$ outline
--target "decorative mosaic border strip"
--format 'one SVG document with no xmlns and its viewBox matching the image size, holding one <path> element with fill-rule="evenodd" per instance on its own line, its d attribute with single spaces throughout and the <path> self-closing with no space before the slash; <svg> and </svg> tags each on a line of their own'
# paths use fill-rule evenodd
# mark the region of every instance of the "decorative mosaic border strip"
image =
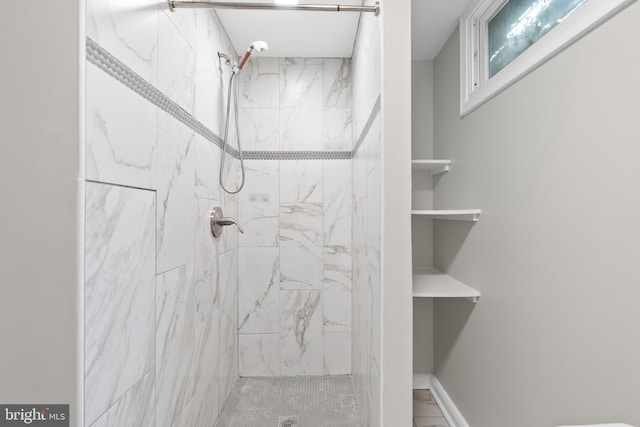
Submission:
<svg viewBox="0 0 640 427">
<path fill-rule="evenodd" d="M 224 141 L 198 120 L 167 96 L 136 73 L 90 38 L 87 36 L 87 60 L 147 100 L 172 116 L 208 140 L 222 149 L 224 145 Z M 238 151 L 232 147 L 227 147 L 227 152 L 237 158 L 238 156 Z"/>
<path fill-rule="evenodd" d="M 245 160 L 348 160 L 352 158 L 352 151 L 247 151 L 242 153 Z"/>
<path fill-rule="evenodd" d="M 380 111 L 381 105 L 381 97 L 382 96 L 378 95 L 368 119 L 351 153 L 353 159 L 367 136 L 372 126 Z"/>
<path fill-rule="evenodd" d="M 148 82 L 89 37 L 88 36 L 86 41 L 87 55 L 87 60 L 156 106 L 169 114 L 206 139 L 222 149 L 224 145 L 224 140 L 217 135 L 166 95 Z M 347 160 L 352 159 L 368 133 L 380 109 L 380 95 L 376 103 L 353 151 L 243 151 L 243 158 L 247 160 Z M 227 146 L 227 152 L 235 158 L 239 158 L 239 153 L 237 149 Z"/>
</svg>

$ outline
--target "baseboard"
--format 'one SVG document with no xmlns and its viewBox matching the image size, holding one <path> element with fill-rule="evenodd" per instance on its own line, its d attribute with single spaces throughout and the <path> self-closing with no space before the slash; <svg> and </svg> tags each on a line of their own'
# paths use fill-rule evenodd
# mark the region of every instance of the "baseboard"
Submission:
<svg viewBox="0 0 640 427">
<path fill-rule="evenodd" d="M 450 397 L 445 390 L 434 374 L 429 376 L 430 389 L 433 396 L 451 427 L 470 427 Z"/>
</svg>

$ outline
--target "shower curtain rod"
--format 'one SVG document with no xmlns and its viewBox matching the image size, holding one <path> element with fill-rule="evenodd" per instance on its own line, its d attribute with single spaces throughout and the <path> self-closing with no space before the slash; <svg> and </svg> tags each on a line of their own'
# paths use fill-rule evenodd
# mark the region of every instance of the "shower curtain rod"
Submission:
<svg viewBox="0 0 640 427">
<path fill-rule="evenodd" d="M 200 1 L 192 1 L 168 0 L 170 10 L 174 11 L 174 9 L 181 8 L 201 8 L 224 9 L 262 10 L 277 10 L 300 11 L 331 12 L 370 12 L 378 16 L 380 8 L 378 1 L 374 6 L 332 5 L 296 4 L 249 3 L 216 2 Z"/>
</svg>

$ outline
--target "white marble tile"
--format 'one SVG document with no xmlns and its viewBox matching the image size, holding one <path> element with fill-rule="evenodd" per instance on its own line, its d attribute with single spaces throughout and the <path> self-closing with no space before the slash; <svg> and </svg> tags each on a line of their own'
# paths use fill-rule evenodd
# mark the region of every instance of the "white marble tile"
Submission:
<svg viewBox="0 0 640 427">
<path fill-rule="evenodd" d="M 370 321 L 372 328 L 371 330 L 372 334 L 371 338 L 372 356 L 375 361 L 380 361 L 382 348 L 381 345 L 381 329 L 382 325 L 381 318 L 381 274 L 379 256 L 377 256 L 378 261 L 370 269 L 370 280 L 372 292 L 372 297 Z M 374 252 L 379 254 L 379 246 Z"/>
<path fill-rule="evenodd" d="M 218 264 L 219 246 L 219 241 L 213 237 L 210 227 L 210 218 L 212 209 L 220 204 L 219 202 L 207 199 L 196 198 L 196 218 L 194 276 L 195 302 L 195 310 L 196 318 L 201 322 L 207 321 L 214 313 L 217 310 L 219 293 L 218 284 L 218 278 L 219 268 Z"/>
<path fill-rule="evenodd" d="M 281 359 L 281 375 L 323 375 L 323 369 L 322 303 L 321 291 L 299 290 L 284 290 L 280 292 L 281 304 L 281 328 L 280 337 Z"/>
<path fill-rule="evenodd" d="M 156 189 L 156 149 L 157 127 L 157 108 L 146 100 L 92 64 L 87 64 L 86 100 L 86 179 L 141 188 Z"/>
<path fill-rule="evenodd" d="M 324 375 L 344 375 L 351 374 L 351 332 L 324 332 Z"/>
<path fill-rule="evenodd" d="M 368 388 L 370 397 L 371 406 L 371 416 L 373 421 L 371 424 L 372 427 L 376 427 L 380 426 L 380 413 L 382 408 L 381 393 L 381 376 L 379 367 L 374 359 L 370 369 L 369 384 Z"/>
<path fill-rule="evenodd" d="M 195 51 L 185 40 L 169 18 L 161 12 L 158 16 L 158 39 L 159 43 L 158 60 L 158 89 L 191 114 L 195 111 L 196 77 L 196 58 Z"/>
<path fill-rule="evenodd" d="M 239 339 L 239 355 L 240 359 L 239 366 L 239 370 L 240 376 L 246 377 L 253 376 L 280 376 L 280 336 L 278 332 L 274 334 L 240 334 Z"/>
<path fill-rule="evenodd" d="M 280 108 L 300 108 L 304 106 L 311 106 L 322 109 L 323 101 L 323 68 L 322 59 L 310 58 L 282 58 L 280 65 Z"/>
<path fill-rule="evenodd" d="M 157 273 L 161 273 L 187 263 L 193 262 L 194 258 L 195 202 L 194 191 L 195 173 L 194 169 L 195 133 L 182 124 L 163 112 L 159 112 L 158 150 L 157 227 Z"/>
<path fill-rule="evenodd" d="M 353 193 L 356 198 L 365 197 L 367 194 L 367 179 L 368 173 L 367 164 L 369 145 L 365 139 L 356 153 L 353 159 L 352 164 L 353 172 L 352 177 Z"/>
<path fill-rule="evenodd" d="M 352 99 L 354 132 L 355 138 L 359 136 L 381 91 L 380 40 L 380 33 L 379 20 L 372 16 L 362 16 L 357 37 L 358 41 L 352 60 L 352 84 L 353 88 Z"/>
<path fill-rule="evenodd" d="M 381 137 L 380 118 L 378 118 L 372 126 L 367 138 L 368 148 L 367 173 L 367 200 L 365 208 L 368 214 L 366 227 L 367 243 L 367 254 L 370 267 L 371 275 L 376 281 L 373 285 L 375 290 L 379 288 L 381 235 L 382 219 L 381 215 L 382 207 L 382 171 L 381 148 Z"/>
<path fill-rule="evenodd" d="M 239 246 L 250 247 L 279 246 L 279 222 L 280 188 L 279 161 L 265 160 L 245 160 L 246 179 L 245 188 L 239 193 L 239 217 L 245 232 L 239 236 Z"/>
<path fill-rule="evenodd" d="M 350 108 L 333 108 L 324 110 L 323 123 L 323 150 L 337 150 L 342 151 L 351 150 L 353 146 L 352 112 Z"/>
<path fill-rule="evenodd" d="M 324 318 L 323 320 L 325 332 L 347 332 L 351 331 L 352 318 L 352 298 L 351 267 L 352 263 L 350 247 L 336 246 L 324 247 Z"/>
<path fill-rule="evenodd" d="M 193 396 L 177 419 L 173 426 L 185 427 L 204 426 L 212 426 L 218 415 L 220 410 L 218 395 L 218 345 L 219 345 L 217 312 L 209 320 L 199 326 L 195 331 L 195 339 L 192 354 L 192 359 L 188 362 L 192 363 Z"/>
<path fill-rule="evenodd" d="M 197 47 L 197 36 L 196 15 L 198 11 L 194 9 L 181 9 L 172 13 L 167 2 L 162 0 L 159 3 L 159 8 L 174 25 L 184 40 L 195 50 Z"/>
<path fill-rule="evenodd" d="M 198 197 L 206 198 L 220 201 L 221 199 L 219 180 L 219 173 L 221 149 L 201 136 L 197 134 L 195 136 L 195 192 Z"/>
<path fill-rule="evenodd" d="M 220 253 L 224 253 L 238 248 L 239 235 L 241 234 L 235 225 L 234 225 L 224 227 L 224 232 L 219 238 L 220 244 L 219 242 Z M 238 221 L 239 215 L 239 204 L 240 194 L 230 194 L 222 191 L 222 201 L 221 206 L 225 217 L 231 217 Z"/>
<path fill-rule="evenodd" d="M 223 72 L 218 60 L 217 54 L 213 50 L 220 46 L 220 31 L 215 22 L 212 15 L 208 13 L 197 13 L 196 18 L 197 39 L 195 76 L 196 80 L 195 109 L 195 117 L 215 133 L 219 135 L 224 118 L 225 97 Z"/>
<path fill-rule="evenodd" d="M 323 268 L 322 263 L 323 256 L 322 235 L 322 205 L 317 203 L 304 203 L 302 204 L 282 204 L 280 208 L 280 288 L 285 289 L 310 289 L 322 287 Z"/>
<path fill-rule="evenodd" d="M 88 36 L 154 86 L 157 82 L 158 9 L 158 0 L 88 0 L 86 6 L 87 17 L 86 30 Z"/>
<path fill-rule="evenodd" d="M 238 341 L 237 320 L 238 314 L 237 305 L 238 301 L 237 250 L 230 250 L 220 256 L 220 274 L 219 278 L 220 290 L 220 309 L 218 363 L 218 391 L 219 407 L 222 408 L 233 388 L 238 377 Z"/>
<path fill-rule="evenodd" d="M 319 57 L 280 57 L 279 60 L 281 66 L 291 64 L 299 64 L 318 65 L 322 65 L 325 58 Z"/>
<path fill-rule="evenodd" d="M 362 393 L 359 393 L 356 387 L 356 397 L 361 399 L 358 403 L 359 413 L 360 411 L 361 420 L 362 424 L 369 427 L 373 427 L 372 423 L 374 422 L 372 415 L 372 410 L 370 400 L 368 394 L 368 390 L 364 389 L 363 388 Z M 358 394 L 362 394 L 359 397 Z"/>
<path fill-rule="evenodd" d="M 251 60 L 246 64 L 240 76 L 240 94 L 239 104 L 241 107 L 262 108 L 277 108 L 279 104 L 280 70 L 279 58 L 257 58 L 252 56 Z"/>
<path fill-rule="evenodd" d="M 279 142 L 279 110 L 276 108 L 241 108 L 239 111 L 239 122 L 241 125 L 240 136 L 241 134 L 241 142 L 243 150 L 252 151 L 256 150 L 261 151 L 274 151 L 278 150 Z"/>
<path fill-rule="evenodd" d="M 324 89 L 323 93 L 324 97 L 324 108 L 351 108 L 352 83 L 351 64 L 351 59 L 340 59 L 324 59 L 324 70 L 323 75 Z"/>
<path fill-rule="evenodd" d="M 280 163 L 280 203 L 296 203 L 323 202 L 323 160 L 282 160 Z"/>
<path fill-rule="evenodd" d="M 241 189 L 242 183 L 242 174 L 241 161 L 229 154 L 229 147 L 237 147 L 237 142 L 235 134 L 228 137 L 229 145 L 228 143 L 226 154 L 222 149 L 219 156 L 221 157 L 220 166 L 223 171 L 220 179 L 222 199 L 224 201 L 225 197 L 230 194 L 237 194 L 243 190 Z"/>
<path fill-rule="evenodd" d="M 195 117 L 216 134 L 222 136 L 225 114 L 227 90 L 230 73 L 230 69 L 221 62 L 217 54 L 220 51 L 233 55 L 235 54 L 227 35 L 215 12 L 208 10 L 198 10 L 196 14 L 197 42 L 196 53 L 196 81 L 197 89 L 195 97 Z"/>
<path fill-rule="evenodd" d="M 154 364 L 155 321 L 154 308 L 155 278 L 154 259 L 155 237 L 155 192 L 95 183 L 86 183 L 85 270 L 85 409 L 87 423 L 91 424 L 140 379 Z"/>
<path fill-rule="evenodd" d="M 239 312 L 238 321 L 239 333 L 279 333 L 279 320 L 280 316 L 279 305 L 279 285 L 280 281 L 279 272 L 280 268 L 279 261 L 279 249 L 275 247 L 267 247 L 263 248 L 239 248 L 239 269 L 238 273 L 239 299 L 238 308 Z"/>
<path fill-rule="evenodd" d="M 188 264 L 157 276 L 156 305 L 156 422 L 158 426 L 173 426 L 178 416 L 193 396 L 193 383 L 192 372 L 193 366 L 189 363 L 192 358 L 195 322 L 195 312 L 194 271 L 193 264 Z"/>
<path fill-rule="evenodd" d="M 381 127 L 381 116 L 379 113 L 378 115 L 371 125 L 367 138 L 368 149 L 367 152 L 367 170 L 369 175 L 371 175 L 374 169 L 381 169 L 381 155 L 382 149 L 381 144 L 382 140 Z M 377 185 L 380 185 L 380 181 L 378 178 Z"/>
<path fill-rule="evenodd" d="M 156 427 L 155 414 L 155 379 L 154 370 L 152 369 L 140 380 L 121 398 L 102 415 L 98 419 L 91 427 L 110 427 L 114 426 L 123 427 Z"/>
<path fill-rule="evenodd" d="M 307 103 L 299 107 L 289 108 L 281 108 L 279 121 L 280 125 L 279 138 L 279 150 L 292 151 L 321 150 L 323 145 L 323 111 L 322 106 L 314 103 Z"/>
<path fill-rule="evenodd" d="M 352 182 L 351 162 L 343 160 L 323 160 L 324 190 L 324 245 L 333 245 L 350 246 L 352 239 Z"/>
</svg>

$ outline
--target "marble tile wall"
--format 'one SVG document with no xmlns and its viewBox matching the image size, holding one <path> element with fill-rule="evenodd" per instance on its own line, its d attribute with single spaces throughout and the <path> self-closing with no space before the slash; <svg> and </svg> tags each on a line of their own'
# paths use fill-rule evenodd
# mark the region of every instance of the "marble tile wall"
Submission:
<svg viewBox="0 0 640 427">
<path fill-rule="evenodd" d="M 254 376 L 351 374 L 351 254 L 352 174 L 350 160 L 251 160 L 245 162 L 247 174 L 246 187 L 240 195 L 240 218 L 246 233 L 240 236 L 239 311 L 240 376 Z M 283 151 L 322 150 L 351 150 L 353 143 L 351 120 L 351 61 L 347 59 L 289 58 L 259 58 L 250 62 L 241 76 L 240 106 L 243 147 L 248 150 Z"/>
<path fill-rule="evenodd" d="M 353 263 L 352 372 L 356 402 L 359 408 L 363 425 L 375 427 L 380 425 L 381 321 L 381 278 L 380 273 L 382 172 L 380 115 L 374 107 L 381 92 L 380 67 L 380 34 L 379 19 L 363 13 L 357 36 L 352 64 L 353 70 L 353 113 L 354 141 L 362 141 L 352 160 L 353 174 L 353 244 L 352 259 Z M 374 3 L 369 0 L 365 4 Z M 368 129 L 367 123 L 372 123 Z"/>
<path fill-rule="evenodd" d="M 238 376 L 238 232 L 229 228 L 222 239 L 214 239 L 209 231 L 209 210 L 221 205 L 230 216 L 238 216 L 238 197 L 222 194 L 218 180 L 220 149 L 92 64 L 87 62 L 86 153 L 85 318 L 85 424 L 89 426 L 149 427 L 213 425 Z M 163 0 L 87 0 L 87 35 L 220 136 L 229 71 L 217 60 L 217 50 L 236 55 L 216 15 L 206 10 L 169 12 Z M 228 158 L 230 180 L 238 175 L 237 162 Z"/>
</svg>

